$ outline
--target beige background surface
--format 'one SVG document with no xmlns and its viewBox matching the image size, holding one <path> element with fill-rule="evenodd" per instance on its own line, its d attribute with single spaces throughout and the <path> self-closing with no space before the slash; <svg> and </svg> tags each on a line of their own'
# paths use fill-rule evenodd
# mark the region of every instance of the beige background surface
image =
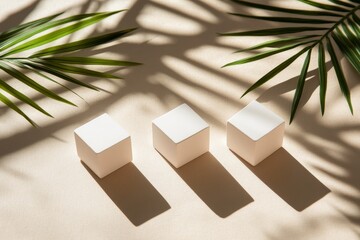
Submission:
<svg viewBox="0 0 360 240">
<path fill-rule="evenodd" d="M 288 125 L 289 111 L 302 61 L 298 60 L 272 81 L 240 100 L 239 98 L 246 88 L 286 57 L 290 53 L 280 54 L 266 60 L 240 66 L 221 69 L 222 65 L 249 53 L 231 54 L 234 50 L 249 46 L 267 38 L 244 38 L 232 39 L 215 37 L 216 32 L 253 29 L 278 25 L 227 16 L 224 12 L 239 11 L 251 11 L 224 1 L 187 1 L 183 0 L 161 1 L 35 1 L 31 0 L 11 1 L 2 0 L 0 4 L 1 14 L 0 30 L 20 23 L 66 10 L 65 16 L 77 13 L 129 8 L 127 12 L 111 17 L 96 27 L 87 29 L 72 37 L 74 39 L 102 32 L 138 26 L 137 33 L 114 44 L 110 44 L 92 51 L 112 57 L 142 62 L 143 66 L 118 71 L 126 79 L 118 81 L 83 78 L 107 90 L 100 93 L 72 86 L 86 101 L 47 83 L 50 88 L 78 104 L 78 108 L 67 106 L 43 97 L 10 79 L 11 83 L 24 90 L 56 118 L 50 119 L 24 105 L 18 105 L 42 126 L 35 130 L 18 115 L 0 105 L 0 239 L 294 239 L 360 239 L 360 123 L 360 89 L 358 75 L 344 62 L 354 105 L 354 117 L 350 113 L 338 87 L 333 68 L 329 72 L 326 116 L 320 117 L 316 69 L 317 60 L 315 51 L 302 103 L 293 124 Z M 255 98 L 287 120 L 284 147 L 255 168 L 248 166 L 227 149 L 225 141 L 225 123 L 230 116 Z M 151 120 L 183 102 L 189 103 L 211 126 L 211 152 L 176 171 L 153 149 L 151 139 Z M 96 179 L 81 163 L 76 154 L 73 133 L 73 129 L 105 111 L 132 134 L 134 161 L 103 180 Z"/>
</svg>

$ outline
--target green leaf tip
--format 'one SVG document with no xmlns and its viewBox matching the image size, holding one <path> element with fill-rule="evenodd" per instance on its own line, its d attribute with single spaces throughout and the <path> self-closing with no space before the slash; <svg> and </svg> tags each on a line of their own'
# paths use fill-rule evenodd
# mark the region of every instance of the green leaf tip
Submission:
<svg viewBox="0 0 360 240">
<path fill-rule="evenodd" d="M 297 110 L 299 102 L 300 102 L 301 98 L 305 83 L 307 73 L 310 61 L 311 55 L 311 49 L 309 49 L 306 57 L 300 74 L 299 77 L 296 89 L 293 100 L 291 109 L 291 113 L 290 120 L 289 124 L 291 124 L 293 120 Z"/>
<path fill-rule="evenodd" d="M 322 42 L 319 42 L 318 55 L 319 74 L 319 78 L 320 82 L 319 81 L 320 89 L 319 93 L 320 97 L 320 101 L 321 111 L 322 116 L 324 115 L 325 111 L 325 103 L 327 84 L 327 73 L 325 63 L 325 54 L 323 44 Z"/>
<path fill-rule="evenodd" d="M 335 71 L 338 81 L 340 88 L 348 104 L 351 113 L 353 116 L 353 109 L 351 100 L 350 91 L 347 84 L 344 74 L 341 67 L 340 63 L 339 63 L 330 39 L 327 37 L 326 36 L 327 44 L 327 48 L 331 58 Z"/>
<path fill-rule="evenodd" d="M 310 47 L 306 47 L 288 59 L 286 60 L 270 71 L 262 77 L 249 88 L 245 91 L 245 92 L 241 97 L 241 98 L 247 94 L 251 91 L 257 88 L 265 83 L 275 76 L 283 70 L 293 62 L 306 51 L 310 49 Z"/>
</svg>

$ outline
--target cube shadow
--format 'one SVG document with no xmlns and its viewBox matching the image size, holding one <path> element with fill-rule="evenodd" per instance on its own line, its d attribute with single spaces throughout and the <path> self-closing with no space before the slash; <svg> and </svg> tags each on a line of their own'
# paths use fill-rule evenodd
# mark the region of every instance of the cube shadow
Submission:
<svg viewBox="0 0 360 240">
<path fill-rule="evenodd" d="M 301 211 L 305 209 L 326 195 L 330 190 L 315 177 L 290 154 L 282 146 L 281 148 L 268 157 L 266 159 L 256 166 L 252 166 L 234 152 L 233 153 L 259 178 L 273 191 L 288 204 L 296 210 Z"/>
<path fill-rule="evenodd" d="M 82 162 L 85 168 L 115 204 L 135 226 L 138 226 L 166 211 L 171 208 L 167 202 L 155 188 L 138 169 L 133 163 L 129 163 L 105 177 L 101 179 L 90 169 Z"/>
<path fill-rule="evenodd" d="M 223 218 L 227 217 L 236 211 L 244 207 L 255 200 L 253 199 L 239 183 L 234 179 L 220 163 L 210 152 L 208 152 L 186 164 L 179 168 L 175 168 L 168 162 L 169 164 L 184 181 L 214 213 Z"/>
</svg>

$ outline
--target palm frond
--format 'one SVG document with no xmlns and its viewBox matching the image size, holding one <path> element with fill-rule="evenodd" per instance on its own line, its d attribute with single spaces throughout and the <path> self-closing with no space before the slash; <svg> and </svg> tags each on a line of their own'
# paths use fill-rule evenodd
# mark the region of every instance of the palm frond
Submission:
<svg viewBox="0 0 360 240">
<path fill-rule="evenodd" d="M 328 0 L 331 2 L 336 4 L 340 6 L 340 5 L 346 7 L 351 8 L 353 8 L 356 7 L 352 4 L 347 2 L 345 2 L 338 0 Z"/>
<path fill-rule="evenodd" d="M 249 92 L 254 90 L 273 78 L 275 76 L 287 67 L 292 63 L 305 52 L 311 47 L 306 47 L 291 57 L 280 64 L 272 70 L 266 74 L 256 82 L 249 88 L 245 91 L 245 93 L 240 97 L 242 97 L 249 93 Z"/>
<path fill-rule="evenodd" d="M 1 62 L 0 63 L 0 69 L 7 73 L 11 76 L 17 79 L 35 90 L 44 95 L 55 100 L 75 106 L 75 104 L 61 97 L 60 96 L 44 87 L 32 79 L 16 69 L 3 61 Z"/>
<path fill-rule="evenodd" d="M 270 80 L 276 75 L 283 70 L 304 53 L 308 52 L 301 71 L 299 77 L 291 109 L 290 124 L 293 120 L 303 93 L 306 78 L 306 74 L 310 63 L 312 50 L 317 47 L 319 76 L 321 113 L 324 114 L 325 110 L 325 102 L 327 82 L 327 72 L 325 64 L 325 53 L 328 52 L 331 58 L 339 84 L 339 86 L 347 102 L 352 114 L 353 111 L 350 94 L 346 79 L 331 41 L 335 42 L 340 51 L 360 74 L 360 17 L 357 15 L 360 8 L 360 4 L 359 0 L 351 0 L 347 2 L 340 0 L 328 0 L 328 3 L 309 0 L 297 0 L 300 2 L 313 7 L 315 10 L 306 10 L 285 8 L 239 0 L 231 0 L 242 6 L 274 12 L 279 12 L 286 15 L 280 17 L 274 16 L 263 16 L 251 15 L 240 13 L 229 13 L 229 14 L 240 17 L 252 18 L 261 21 L 267 21 L 284 23 L 289 24 L 305 24 L 305 26 L 291 26 L 245 31 L 237 31 L 225 33 L 219 33 L 220 36 L 234 37 L 249 36 L 280 36 L 277 39 L 264 42 L 248 48 L 236 51 L 241 52 L 251 50 L 259 50 L 267 48 L 277 48 L 272 50 L 266 50 L 243 59 L 225 64 L 224 67 L 246 63 L 266 58 L 278 53 L 302 46 L 306 46 L 300 51 L 283 62 L 262 77 L 246 90 L 243 96 Z M 311 31 L 315 34 L 307 35 L 302 33 Z M 326 47 L 324 49 L 323 40 L 326 40 Z M 298 16 L 292 17 L 293 13 Z M 286 37 L 281 37 L 281 35 L 286 35 Z"/>
<path fill-rule="evenodd" d="M 284 52 L 302 45 L 304 45 L 315 42 L 314 41 L 313 39 L 312 41 L 300 42 L 301 43 L 291 44 L 286 46 L 273 50 L 266 51 L 249 57 L 239 60 L 229 63 L 223 66 L 223 67 L 227 67 L 227 66 L 243 64 L 255 61 L 260 60 L 267 57 L 274 55 L 278 53 Z"/>
<path fill-rule="evenodd" d="M 20 32 L 24 32 L 30 29 L 43 24 L 52 20 L 62 14 L 61 12 L 60 14 L 56 14 L 51 16 L 40 19 L 26 23 L 25 23 L 13 28 L 1 33 L 0 34 L 0 41 L 2 42 L 7 39 L 8 39 L 13 36 L 20 33 Z"/>
<path fill-rule="evenodd" d="M 59 45 L 43 49 L 32 55 L 29 57 L 40 57 L 48 55 L 61 54 L 70 52 L 79 51 L 79 50 L 92 47 L 107 43 L 111 41 L 115 40 L 137 29 L 135 28 L 131 28 L 133 29 L 128 29 L 111 33 L 96 37 L 86 39 L 73 42 L 67 44 Z"/>
<path fill-rule="evenodd" d="M 98 46 L 102 44 L 108 43 L 126 36 L 135 30 L 135 28 L 127 29 L 84 39 L 50 47 L 45 47 L 50 43 L 79 31 L 84 28 L 94 24 L 124 10 L 119 11 L 92 13 L 81 14 L 57 20 L 56 19 L 61 13 L 46 17 L 22 24 L 0 33 L 0 70 L 25 84 L 42 95 L 64 103 L 76 106 L 75 104 L 39 84 L 36 79 L 24 74 L 21 70 L 26 70 L 31 72 L 44 79 L 51 81 L 72 92 L 77 95 L 71 88 L 53 79 L 55 77 L 66 81 L 73 84 L 95 90 L 100 90 L 95 86 L 86 82 L 78 80 L 73 74 L 89 76 L 108 79 L 113 78 L 120 79 L 121 77 L 110 74 L 88 69 L 82 66 L 88 65 L 111 66 L 134 66 L 141 63 L 119 60 L 87 57 L 65 56 L 59 54 L 78 52 L 83 49 Z M 16 89 L 4 80 L 0 79 L 0 89 L 25 104 L 29 105 L 38 111 L 48 116 L 52 116 L 34 101 L 19 90 Z M 0 92 L 0 101 L 11 109 L 18 113 L 34 126 L 36 125 L 20 108 L 5 95 Z M 33 49 L 43 47 L 30 55 L 23 52 Z M 21 54 L 25 56 L 17 56 Z"/>
<path fill-rule="evenodd" d="M 1 55 L 4 57 L 7 56 L 37 47 L 49 43 L 78 31 L 86 27 L 96 23 L 118 12 L 108 12 L 110 13 L 105 13 L 97 14 L 86 19 L 77 22 L 71 25 L 65 27 L 46 34 L 44 35 L 28 41 L 17 46 L 10 51 L 5 54 Z"/>
<path fill-rule="evenodd" d="M 338 61 L 337 57 L 334 50 L 330 39 L 328 37 L 326 38 L 327 42 L 327 48 L 331 58 L 339 84 L 340 88 L 348 103 L 351 112 L 353 115 L 353 109 L 351 101 L 350 93 L 345 77 L 340 64 Z"/>
<path fill-rule="evenodd" d="M 291 110 L 290 123 L 291 123 L 295 115 L 298 105 L 300 101 L 303 90 L 305 83 L 306 76 L 308 69 L 310 61 L 311 55 L 311 49 L 309 49 L 308 52 L 307 56 L 306 56 L 304 64 L 299 77 L 296 89 L 294 96 L 293 102 Z"/>
<path fill-rule="evenodd" d="M 33 68 L 22 63 L 21 61 L 13 60 L 14 61 L 10 61 L 10 62 L 19 67 L 25 69 L 29 70 L 34 73 L 41 77 L 54 83 L 66 89 L 66 90 L 71 92 L 76 95 L 80 98 L 84 100 L 80 95 L 75 92 L 75 91 L 56 80 Z"/>
<path fill-rule="evenodd" d="M 326 4 L 321 3 L 309 0 L 297 0 L 310 5 L 317 7 L 317 8 L 327 10 L 341 12 L 348 12 L 348 9 L 338 6 Z"/>
<path fill-rule="evenodd" d="M 31 27 L 25 31 L 20 32 L 5 41 L 1 41 L 0 46 L 0 51 L 3 51 L 15 45 L 36 35 L 52 28 L 53 28 L 72 22 L 77 21 L 91 17 L 95 15 L 96 14 L 79 14 L 81 15 L 77 15 L 62 19 L 58 20 L 50 21 L 43 21 L 43 23 L 36 26 Z M 15 31 L 21 28 L 21 24 L 20 26 L 14 28 L 13 31 Z M 40 19 L 38 20 L 44 20 L 42 19 L 44 18 Z"/>
<path fill-rule="evenodd" d="M 21 101 L 26 103 L 34 108 L 48 116 L 52 117 L 52 116 L 37 104 L 32 100 L 25 95 L 15 89 L 8 84 L 4 81 L 0 79 L 0 88 L 8 93 Z"/>
<path fill-rule="evenodd" d="M 75 66 L 67 65 L 58 63 L 54 63 L 42 60 L 37 60 L 39 59 L 33 61 L 49 68 L 64 72 L 75 74 L 88 76 L 95 77 L 104 78 L 108 78 L 121 79 L 121 77 L 106 73 L 96 71 L 88 69 Z"/>
<path fill-rule="evenodd" d="M 321 35 L 306 35 L 304 36 L 298 37 L 284 38 L 267 41 L 251 47 L 244 49 L 236 51 L 237 52 L 242 52 L 247 51 L 260 49 L 268 47 L 268 48 L 281 47 L 287 44 L 291 44 L 297 42 L 301 40 L 312 38 L 320 36 Z"/>
<path fill-rule="evenodd" d="M 298 33 L 303 32 L 314 31 L 327 30 L 327 28 L 323 27 L 285 27 L 283 28 L 278 28 L 268 29 L 256 30 L 252 31 L 238 32 L 220 33 L 219 35 L 222 36 L 271 36 L 287 34 Z"/>
<path fill-rule="evenodd" d="M 321 111 L 322 115 L 324 115 L 325 109 L 325 102 L 327 86 L 327 75 L 325 61 L 325 54 L 323 44 L 321 41 L 319 44 L 318 64 L 319 66 L 319 77 L 320 83 L 319 81 L 320 87 L 320 101 Z"/>
<path fill-rule="evenodd" d="M 0 92 L 0 101 L 9 107 L 9 108 L 13 110 L 25 118 L 29 123 L 35 127 L 37 126 L 35 122 L 33 121 L 20 109 L 8 98 Z"/>
<path fill-rule="evenodd" d="M 132 62 L 128 61 L 122 61 L 110 59 L 105 59 L 89 57 L 68 57 L 60 56 L 58 57 L 51 57 L 41 58 L 44 60 L 57 63 L 73 64 L 90 65 L 99 65 L 120 66 L 132 66 L 141 65 L 141 63 Z"/>
</svg>

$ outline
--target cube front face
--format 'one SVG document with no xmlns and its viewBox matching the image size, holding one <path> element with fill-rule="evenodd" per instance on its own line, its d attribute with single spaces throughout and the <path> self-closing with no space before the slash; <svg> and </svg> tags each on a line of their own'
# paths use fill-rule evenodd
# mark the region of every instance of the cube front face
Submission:
<svg viewBox="0 0 360 240">
<path fill-rule="evenodd" d="M 94 119 L 80 127 L 74 131 L 76 147 L 78 155 L 83 162 L 100 178 L 102 178 L 126 164 L 132 161 L 132 154 L 131 139 L 129 135 L 106 114 Z"/>
<path fill-rule="evenodd" d="M 229 119 L 227 126 L 227 144 L 230 149 L 252 165 L 255 166 L 282 146 L 283 138 L 285 127 L 285 123 L 279 116 L 262 106 L 259 102 L 253 101 L 242 110 Z"/>
<path fill-rule="evenodd" d="M 209 150 L 209 136 L 210 130 L 208 124 L 195 113 L 190 107 L 185 104 L 183 104 L 154 120 L 152 124 L 153 136 L 153 142 L 154 148 L 170 162 L 173 166 L 177 168 L 189 162 L 195 158 L 203 154 Z"/>
<path fill-rule="evenodd" d="M 129 137 L 120 142 L 108 148 L 99 154 L 97 154 L 96 164 L 97 164 L 99 171 L 99 177 L 102 178 L 123 166 L 128 163 L 132 161 L 132 155 L 131 138 Z"/>
<path fill-rule="evenodd" d="M 83 161 L 95 174 L 99 176 L 100 172 L 99 173 L 98 168 L 96 162 L 97 157 L 95 152 L 91 149 L 87 143 L 85 143 L 75 132 L 75 141 L 76 145 L 77 153 L 81 161 Z"/>
<path fill-rule="evenodd" d="M 254 165 L 255 161 L 256 153 L 255 151 L 256 143 L 246 135 L 239 130 L 230 123 L 228 121 L 227 126 L 227 146 L 234 152 L 242 158 L 244 159 L 253 165 Z"/>
<path fill-rule="evenodd" d="M 257 142 L 256 147 L 256 157 L 254 160 L 252 165 L 256 165 L 269 156 L 281 147 L 283 142 L 283 137 L 285 129 L 285 123 L 283 123 L 270 132 Z"/>
<path fill-rule="evenodd" d="M 176 161 L 176 145 L 162 130 L 153 123 L 152 122 L 153 141 L 153 145 L 156 150 L 168 160 L 173 162 L 172 163 Z"/>
<path fill-rule="evenodd" d="M 209 142 L 210 128 L 208 127 L 178 144 L 177 145 L 177 157 L 176 162 L 172 163 L 176 168 L 180 167 L 194 159 L 209 151 Z"/>
</svg>

